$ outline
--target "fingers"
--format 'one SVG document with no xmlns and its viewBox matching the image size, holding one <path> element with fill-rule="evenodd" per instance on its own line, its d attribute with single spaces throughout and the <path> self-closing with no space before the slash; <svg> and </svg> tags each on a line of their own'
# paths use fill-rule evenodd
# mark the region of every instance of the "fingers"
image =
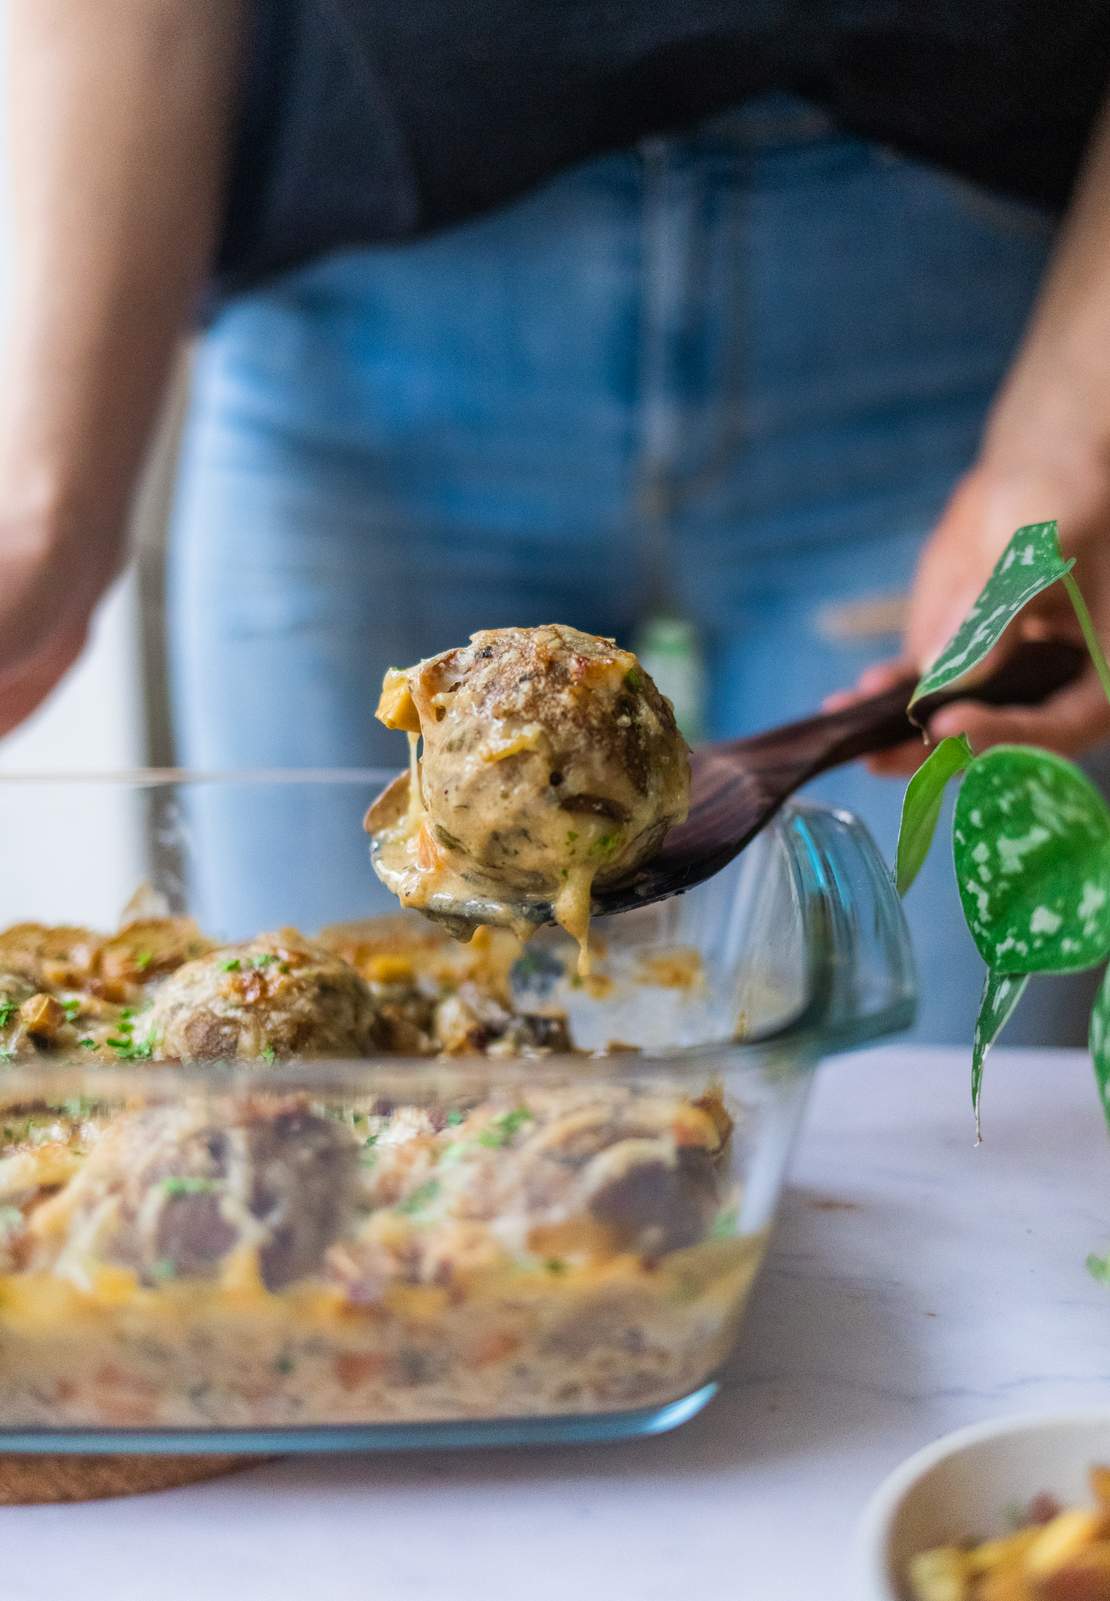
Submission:
<svg viewBox="0 0 1110 1601">
<path fill-rule="evenodd" d="M 866 698 L 884 693 L 914 675 L 912 665 L 904 659 L 893 659 L 873 664 L 862 672 L 856 684 L 851 690 L 840 692 L 829 699 L 841 699 L 844 704 L 852 704 Z"/>
<path fill-rule="evenodd" d="M 833 713 L 844 709 L 858 702 L 862 697 L 862 693 L 858 690 L 840 690 L 825 696 L 821 703 L 821 710 L 826 713 Z"/>
<path fill-rule="evenodd" d="M 1012 707 L 993 708 L 971 700 L 954 703 L 937 712 L 929 723 L 929 735 L 934 742 L 948 735 L 965 733 L 977 754 L 999 743 L 1031 744 L 1068 756 L 1075 756 L 1110 733 L 1110 707 L 1095 674 L 1091 670 L 1075 683 L 1036 708 Z"/>
<path fill-rule="evenodd" d="M 1110 705 L 1093 671 L 1037 707 L 992 707 L 971 699 L 956 701 L 934 714 L 927 727 L 928 741 L 913 741 L 867 759 L 868 771 L 883 777 L 910 777 L 936 743 L 948 736 L 966 735 L 976 755 L 998 744 L 1031 744 L 1072 758 L 1110 734 Z"/>
<path fill-rule="evenodd" d="M 822 710 L 832 712 L 846 708 L 872 696 L 884 693 L 909 677 L 913 677 L 913 670 L 910 664 L 903 660 L 888 660 L 871 666 L 864 670 L 853 688 L 833 692 L 822 701 Z"/>
<path fill-rule="evenodd" d="M 78 551 L 0 519 L 0 737 L 9 732 L 41 704 L 76 661 L 85 645 L 91 618 L 100 596 L 122 563 L 123 543 L 114 537 L 84 545 Z"/>
<path fill-rule="evenodd" d="M 868 772 L 883 777 L 910 777 L 928 755 L 931 747 L 920 737 L 865 759 Z"/>
<path fill-rule="evenodd" d="M 73 665 L 85 647 L 88 634 L 88 622 L 82 620 L 52 639 L 43 652 L 19 670 L 5 676 L 0 683 L 0 737 L 8 733 L 39 707 Z"/>
<path fill-rule="evenodd" d="M 913 676 L 913 667 L 905 659 L 893 659 L 871 665 L 861 674 L 854 688 L 835 692 L 824 699 L 822 709 L 827 712 L 842 710 L 863 700 L 886 692 Z M 907 776 L 912 774 L 928 752 L 921 738 L 908 741 L 903 745 L 868 758 L 865 763 L 869 771 L 882 776 Z"/>
</svg>

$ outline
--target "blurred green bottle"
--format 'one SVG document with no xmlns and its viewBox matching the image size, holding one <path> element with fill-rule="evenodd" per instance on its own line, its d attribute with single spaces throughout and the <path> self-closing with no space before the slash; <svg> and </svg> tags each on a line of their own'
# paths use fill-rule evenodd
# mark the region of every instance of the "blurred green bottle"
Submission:
<svg viewBox="0 0 1110 1601">
<path fill-rule="evenodd" d="M 707 679 L 702 641 L 695 625 L 682 616 L 658 614 L 648 617 L 638 628 L 632 648 L 662 693 L 672 702 L 678 724 L 688 743 L 694 745 L 705 737 Z"/>
</svg>

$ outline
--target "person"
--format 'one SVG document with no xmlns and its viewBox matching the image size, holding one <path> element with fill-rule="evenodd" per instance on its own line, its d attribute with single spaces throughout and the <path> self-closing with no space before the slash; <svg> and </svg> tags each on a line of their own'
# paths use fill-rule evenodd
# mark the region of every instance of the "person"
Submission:
<svg viewBox="0 0 1110 1601">
<path fill-rule="evenodd" d="M 381 669 L 457 642 L 475 627 L 560 620 L 627 640 L 661 606 L 696 628 L 708 669 L 707 733 L 737 734 L 811 711 L 835 686 L 877 687 L 922 664 L 951 631 L 1017 524 L 1056 515 L 1101 630 L 1110 634 L 1110 239 L 1110 126 L 1100 112 L 1110 71 L 1110 14 L 1095 0 L 1079 0 L 1063 15 L 1016 0 L 928 15 L 882 0 L 848 8 L 692 0 L 615 9 L 593 0 L 551 10 L 471 0 L 464 29 L 445 0 L 401 8 L 364 0 L 10 0 L 15 221 L 11 323 L 0 402 L 0 732 L 27 716 L 80 654 L 97 600 L 124 559 L 125 513 L 182 330 L 203 320 L 174 518 L 168 592 L 176 735 L 181 762 L 204 769 L 398 763 L 368 714 Z M 909 900 L 923 975 L 923 1034 L 967 1040 L 981 978 L 940 851 Z M 1038 710 L 955 708 L 933 718 L 933 736 L 962 726 L 977 746 L 1019 738 L 1077 755 L 1110 732 L 1110 712 L 1090 675 Z M 216 879 L 259 883 L 289 841 L 260 833 L 241 804 L 220 820 Z M 860 811 L 892 849 L 900 788 L 856 769 L 824 780 L 824 792 Z M 334 882 L 362 885 L 364 846 L 341 828 L 314 842 L 300 868 L 329 906 Z M 1048 987 L 1033 1027 L 1062 1043 L 1081 1016 L 1068 984 Z M 873 767 L 909 771 L 921 752 L 908 746 Z M 910 599 L 901 642 L 894 601 Z"/>
</svg>

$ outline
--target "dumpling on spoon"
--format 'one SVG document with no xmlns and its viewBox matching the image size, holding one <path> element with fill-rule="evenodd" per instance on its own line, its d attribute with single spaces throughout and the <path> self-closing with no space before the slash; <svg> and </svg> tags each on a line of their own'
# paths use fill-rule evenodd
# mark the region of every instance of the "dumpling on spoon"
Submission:
<svg viewBox="0 0 1110 1601">
<path fill-rule="evenodd" d="M 668 702 L 633 655 L 607 639 L 561 625 L 481 631 L 465 645 L 386 674 L 377 717 L 410 737 L 410 771 L 394 781 L 366 814 L 376 872 L 404 905 L 418 908 L 467 938 L 480 923 L 505 923 L 524 938 L 551 915 L 579 941 L 585 962 L 592 885 L 625 877 L 656 852 L 669 828 L 687 817 L 690 787 L 689 754 Z"/>
</svg>

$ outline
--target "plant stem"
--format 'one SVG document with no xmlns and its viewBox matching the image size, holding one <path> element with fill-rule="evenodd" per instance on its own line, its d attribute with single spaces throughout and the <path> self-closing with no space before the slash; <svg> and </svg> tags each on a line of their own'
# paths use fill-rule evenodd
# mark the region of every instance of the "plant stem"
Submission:
<svg viewBox="0 0 1110 1601">
<path fill-rule="evenodd" d="M 1093 621 L 1079 587 L 1070 571 L 1064 577 L 1063 581 L 1079 623 L 1085 643 L 1107 700 L 1110 701 L 1110 668 L 1094 627 Z"/>
</svg>

